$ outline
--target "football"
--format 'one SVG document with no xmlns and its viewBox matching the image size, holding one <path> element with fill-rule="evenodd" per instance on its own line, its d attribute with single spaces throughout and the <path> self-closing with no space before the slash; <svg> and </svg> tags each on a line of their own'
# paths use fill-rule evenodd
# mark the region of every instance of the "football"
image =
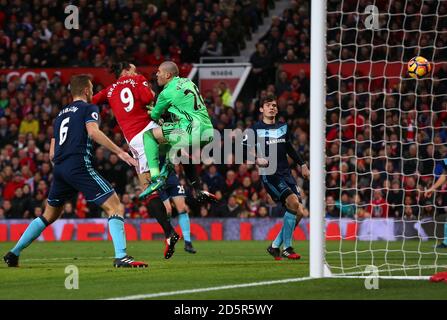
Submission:
<svg viewBox="0 0 447 320">
<path fill-rule="evenodd" d="M 408 64 L 407 68 L 409 76 L 415 79 L 419 79 L 424 77 L 431 72 L 431 67 L 432 69 L 430 62 L 425 58 L 421 56 L 416 56 L 409 61 Z"/>
</svg>

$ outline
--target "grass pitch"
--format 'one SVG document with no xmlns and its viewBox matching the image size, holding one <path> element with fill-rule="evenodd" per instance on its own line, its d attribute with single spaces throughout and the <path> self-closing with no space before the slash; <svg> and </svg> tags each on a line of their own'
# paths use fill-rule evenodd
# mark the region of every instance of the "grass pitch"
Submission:
<svg viewBox="0 0 447 320">
<path fill-rule="evenodd" d="M 246 241 L 194 242 L 198 253 L 194 255 L 183 252 L 183 243 L 179 242 L 176 253 L 170 260 L 163 259 L 163 243 L 159 241 L 136 241 L 128 243 L 128 252 L 136 258 L 147 261 L 150 267 L 146 269 L 116 269 L 112 267 L 113 251 L 111 242 L 35 242 L 21 254 L 20 268 L 7 268 L 5 264 L 0 264 L 0 299 L 102 299 L 176 291 L 243 284 L 257 282 L 305 277 L 309 276 L 309 265 L 308 242 L 295 242 L 295 249 L 302 255 L 302 259 L 297 261 L 284 260 L 276 261 L 266 253 L 267 241 Z M 447 283 L 431 283 L 427 280 L 390 280 L 380 279 L 378 290 L 365 290 L 364 279 L 318 279 L 233 289 L 229 288 L 215 291 L 158 296 L 154 299 L 301 299 L 447 299 Z M 382 275 L 403 275 L 403 271 L 392 271 L 393 266 L 383 265 L 385 257 L 397 267 L 405 261 L 405 265 L 434 263 L 435 256 L 432 242 L 407 241 L 405 244 L 398 242 L 393 243 L 373 242 L 374 264 L 388 271 Z M 331 264 L 344 267 L 348 271 L 356 271 L 355 264 L 370 264 L 372 256 L 367 250 L 371 247 L 369 242 L 357 243 L 357 254 L 353 253 L 355 242 L 343 242 L 341 247 L 339 242 L 329 241 L 326 247 L 331 253 L 326 256 Z M 64 285 L 66 277 L 65 268 L 70 265 L 75 265 L 79 271 L 79 290 L 67 290 Z M 447 265 L 446 251 L 439 251 L 437 265 Z M 12 247 L 13 243 L 0 243 L 0 253 L 4 254 Z M 436 270 L 424 269 L 421 274 L 429 276 Z M 409 270 L 407 275 L 420 275 L 420 270 Z M 400 249 L 403 245 L 407 253 L 403 254 Z M 418 252 L 425 252 L 421 256 Z M 340 247 L 342 254 L 338 252 Z"/>
</svg>

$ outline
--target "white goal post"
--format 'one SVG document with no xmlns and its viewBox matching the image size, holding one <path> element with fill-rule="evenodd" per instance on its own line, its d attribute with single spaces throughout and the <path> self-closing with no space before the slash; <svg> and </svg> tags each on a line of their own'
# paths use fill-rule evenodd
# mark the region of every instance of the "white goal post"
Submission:
<svg viewBox="0 0 447 320">
<path fill-rule="evenodd" d="M 310 165 L 311 172 L 310 179 L 310 240 L 309 244 L 310 258 L 310 277 L 316 278 L 320 278 L 324 276 L 324 249 L 325 227 L 324 219 L 325 201 L 325 165 L 324 161 L 325 157 L 325 104 L 326 88 L 325 84 L 326 80 L 326 0 L 319 1 L 311 1 L 311 40 L 310 93 Z"/>
<path fill-rule="evenodd" d="M 426 198 L 423 191 L 430 186 L 443 174 L 443 160 L 447 158 L 447 94 L 441 85 L 447 86 L 447 1 L 389 1 L 319 0 L 311 2 L 310 118 L 310 277 L 365 277 L 374 269 L 379 277 L 394 279 L 428 279 L 434 272 L 447 271 L 447 249 L 437 248 L 444 240 L 447 212 L 447 188 L 441 190 Z M 414 56 L 424 56 L 432 65 L 432 72 L 422 79 L 414 80 L 407 75 L 407 62 Z"/>
</svg>

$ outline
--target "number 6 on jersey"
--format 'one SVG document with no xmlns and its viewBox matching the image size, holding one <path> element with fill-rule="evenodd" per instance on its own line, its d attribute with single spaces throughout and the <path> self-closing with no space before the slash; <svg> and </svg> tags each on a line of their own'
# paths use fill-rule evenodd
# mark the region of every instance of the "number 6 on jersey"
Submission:
<svg viewBox="0 0 447 320">
<path fill-rule="evenodd" d="M 62 145 L 65 141 L 67 137 L 68 131 L 68 124 L 70 119 L 69 117 L 65 119 L 64 119 L 61 124 L 60 131 L 60 138 L 59 145 Z"/>
</svg>

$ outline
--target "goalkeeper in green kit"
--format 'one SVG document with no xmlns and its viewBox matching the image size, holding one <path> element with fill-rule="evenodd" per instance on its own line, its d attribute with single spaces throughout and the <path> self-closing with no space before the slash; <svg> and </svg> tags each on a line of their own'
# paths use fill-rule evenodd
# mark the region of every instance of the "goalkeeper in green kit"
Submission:
<svg viewBox="0 0 447 320">
<path fill-rule="evenodd" d="M 160 127 L 154 128 L 145 132 L 143 139 L 145 151 L 151 176 L 151 184 L 140 194 L 139 198 L 143 199 L 157 190 L 164 188 L 167 178 L 172 170 L 173 166 L 168 156 L 160 172 L 160 146 L 167 153 L 171 150 L 171 155 L 176 155 L 177 151 L 194 146 L 202 147 L 212 141 L 213 133 L 213 127 L 204 102 L 196 86 L 189 78 L 179 78 L 179 69 L 175 63 L 166 60 L 159 67 L 156 75 L 158 85 L 164 87 L 157 99 L 155 106 L 150 106 L 149 110 L 152 120 L 159 123 Z M 186 177 L 196 193 L 198 202 L 216 200 L 214 195 L 206 191 L 200 190 L 200 182 L 193 164 L 183 164 Z M 175 121 L 163 123 L 160 119 L 165 110 L 169 112 Z"/>
</svg>

